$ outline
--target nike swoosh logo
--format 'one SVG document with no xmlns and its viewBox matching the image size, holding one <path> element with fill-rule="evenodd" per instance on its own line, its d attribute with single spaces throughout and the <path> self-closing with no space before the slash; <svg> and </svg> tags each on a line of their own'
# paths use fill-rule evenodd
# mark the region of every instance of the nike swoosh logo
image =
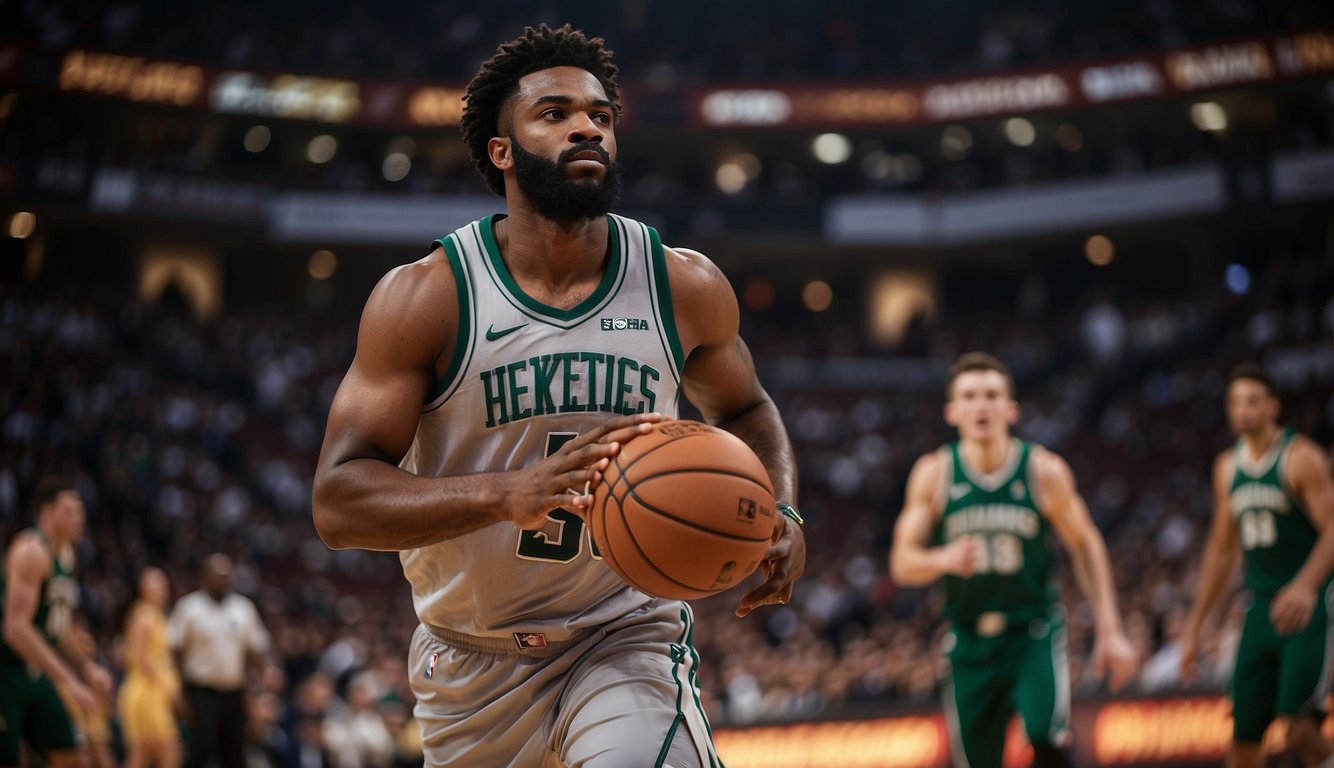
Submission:
<svg viewBox="0 0 1334 768">
<path fill-rule="evenodd" d="M 969 492 L 970 488 L 968 484 L 964 483 L 959 483 L 955 484 L 952 484 L 949 489 L 949 497 L 953 500 L 959 500 Z"/>
<path fill-rule="evenodd" d="M 499 331 L 495 331 L 493 325 L 489 326 L 485 334 L 486 341 L 495 341 L 520 329 L 527 326 L 527 322 L 516 326 Z"/>
</svg>

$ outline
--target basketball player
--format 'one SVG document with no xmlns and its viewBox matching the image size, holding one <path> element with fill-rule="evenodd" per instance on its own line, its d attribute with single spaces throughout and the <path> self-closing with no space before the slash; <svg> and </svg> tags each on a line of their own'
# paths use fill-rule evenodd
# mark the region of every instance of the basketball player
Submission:
<svg viewBox="0 0 1334 768">
<path fill-rule="evenodd" d="M 16 535 L 6 553 L 0 591 L 3 595 L 3 640 L 0 644 L 0 766 L 19 766 L 22 744 L 42 755 L 51 768 L 85 765 L 86 755 L 77 745 L 72 721 L 61 699 L 61 692 L 85 717 L 94 718 L 104 703 L 109 702 L 112 680 L 108 672 L 91 660 L 81 659 L 69 630 L 78 599 L 78 586 L 71 574 L 75 557 L 73 545 L 83 534 L 85 507 L 74 485 L 47 479 L 36 490 L 37 526 Z"/>
<path fill-rule="evenodd" d="M 683 392 L 709 422 L 741 436 L 766 463 L 780 501 L 792 502 L 796 492 L 796 465 L 779 413 L 759 382 L 746 344 L 738 337 L 739 309 L 728 281 L 708 259 L 693 251 L 663 246 L 653 228 L 609 212 L 620 185 L 616 134 L 620 96 L 610 50 L 575 29 L 540 26 L 501 46 L 468 85 L 462 135 L 490 188 L 506 200 L 507 215 L 488 216 L 439 239 L 427 258 L 391 271 L 372 292 L 362 317 L 356 356 L 333 402 L 314 487 L 314 520 L 330 546 L 399 551 L 420 621 L 409 659 L 427 765 L 705 768 L 719 764 L 699 701 L 690 607 L 681 602 L 651 598 L 628 587 L 599 559 L 580 515 L 592 503 L 588 488 L 623 444 L 674 413 Z M 740 599 L 737 615 L 787 600 L 804 566 L 805 546 L 795 508 L 783 506 L 762 569 L 764 582 Z"/>
<path fill-rule="evenodd" d="M 1096 627 L 1093 666 L 1099 676 L 1110 674 L 1111 688 L 1118 689 L 1136 673 L 1138 657 L 1123 631 L 1105 545 L 1076 487 L 1070 467 L 1058 454 L 1010 436 L 1019 415 L 1009 368 L 989 354 L 973 352 L 960 356 L 948 373 L 945 420 L 958 430 L 960 439 L 918 459 L 909 476 L 905 505 L 896 524 L 890 562 L 892 577 L 903 586 L 920 586 L 945 578 L 946 612 L 952 623 L 944 641 L 949 665 L 943 693 L 955 765 L 1001 768 L 1008 723 L 1016 710 L 1021 717 L 1038 768 L 1068 765 L 1070 694 L 1064 615 L 1052 579 L 1050 533 L 1057 535 L 1067 549 L 1077 581 L 1091 604 Z"/>
<path fill-rule="evenodd" d="M 1181 670 L 1183 679 L 1192 682 L 1203 624 L 1231 579 L 1240 547 L 1245 557 L 1244 587 L 1248 600 L 1236 657 L 1233 686 L 1234 740 L 1230 763 L 1235 768 L 1261 766 L 1261 739 L 1273 718 L 1287 719 L 1288 746 L 1309 766 L 1334 765 L 1334 748 L 1318 731 L 1330 683 L 1334 602 L 1330 571 L 1334 570 L 1334 486 L 1329 459 L 1313 441 L 1277 423 L 1281 405 L 1272 380 L 1259 365 L 1240 365 L 1231 373 L 1226 394 L 1227 418 L 1238 441 L 1215 458 L 1213 475 L 1214 517 L 1201 568 L 1200 584 L 1182 641 Z"/>
</svg>

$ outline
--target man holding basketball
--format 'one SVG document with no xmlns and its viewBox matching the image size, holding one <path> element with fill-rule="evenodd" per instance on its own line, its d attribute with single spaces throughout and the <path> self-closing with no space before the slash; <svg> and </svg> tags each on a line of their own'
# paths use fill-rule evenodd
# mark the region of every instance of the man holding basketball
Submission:
<svg viewBox="0 0 1334 768">
<path fill-rule="evenodd" d="M 758 380 L 747 347 L 738 336 L 739 310 L 729 282 L 698 252 L 663 247 L 652 227 L 609 213 L 620 187 L 615 128 L 619 115 L 617 69 L 601 40 L 543 25 L 500 47 L 467 87 L 463 136 L 490 188 L 506 199 L 507 214 L 484 217 L 440 239 L 427 257 L 389 272 L 370 295 L 361 322 L 356 356 L 334 400 L 313 491 L 314 523 L 329 546 L 399 551 L 419 619 L 409 663 L 427 764 L 459 766 L 664 766 L 702 768 L 719 764 L 696 690 L 690 607 L 633 591 L 598 560 L 581 517 L 602 470 L 623 444 L 674 413 L 683 392 L 710 422 L 743 438 L 765 463 L 780 503 L 796 499 L 796 465 L 780 416 Z M 786 601 L 804 566 L 805 547 L 795 510 L 787 507 L 762 566 L 765 582 L 742 598 L 736 614 Z"/>
<path fill-rule="evenodd" d="M 1018 415 L 1009 368 L 991 355 L 975 352 L 962 355 L 949 370 L 945 421 L 958 429 L 960 439 L 918 459 L 910 473 L 904 507 L 896 523 L 890 563 L 893 579 L 903 586 L 920 586 L 945 578 L 950 629 L 944 641 L 949 667 L 944 687 L 945 709 L 952 739 L 951 754 L 957 766 L 1001 768 L 1007 727 L 1017 710 L 1033 747 L 1035 767 L 1068 766 L 1070 695 L 1064 619 L 1051 576 L 1050 534 L 1054 532 L 1067 549 L 1077 581 L 1092 605 L 1096 628 L 1093 664 L 1097 674 L 1109 674 L 1112 689 L 1120 688 L 1137 671 L 1138 656 L 1123 632 L 1105 545 L 1078 492 L 1070 468 L 1059 455 L 1009 435 Z"/>
</svg>

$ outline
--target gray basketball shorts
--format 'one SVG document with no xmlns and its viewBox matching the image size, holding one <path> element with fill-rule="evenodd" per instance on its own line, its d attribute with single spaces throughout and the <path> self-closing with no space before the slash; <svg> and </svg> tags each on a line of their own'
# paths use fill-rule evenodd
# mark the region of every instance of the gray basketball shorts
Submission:
<svg viewBox="0 0 1334 768">
<path fill-rule="evenodd" d="M 520 649 L 516 639 L 514 652 L 475 650 L 448 644 L 427 626 L 417 627 L 409 657 L 409 675 L 417 701 L 414 714 L 421 727 L 425 765 L 461 768 L 646 768 L 722 768 L 700 700 L 696 674 L 699 657 L 692 644 L 693 616 L 687 604 L 677 601 L 658 600 L 600 628 L 551 654 Z"/>
</svg>

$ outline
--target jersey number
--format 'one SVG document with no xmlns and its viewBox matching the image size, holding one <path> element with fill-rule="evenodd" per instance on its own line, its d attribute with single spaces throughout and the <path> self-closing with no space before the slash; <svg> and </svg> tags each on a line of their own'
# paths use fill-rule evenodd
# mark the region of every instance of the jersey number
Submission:
<svg viewBox="0 0 1334 768">
<path fill-rule="evenodd" d="M 567 563 L 579 556 L 584 536 L 584 523 L 578 516 L 564 509 L 553 509 L 546 514 L 548 518 L 559 523 L 558 532 L 551 538 L 546 531 L 520 531 L 516 555 L 523 559 L 562 563 Z M 546 456 L 552 455 L 578 434 L 573 432 L 551 432 L 547 434 Z M 601 559 L 596 545 L 589 536 L 589 547 L 594 558 Z"/>
<path fill-rule="evenodd" d="M 1001 533 L 988 536 L 977 536 L 979 557 L 975 570 L 976 574 L 993 573 L 1001 575 L 1011 575 L 1021 571 L 1024 561 L 1022 543 L 1019 538 L 1011 534 Z"/>
<path fill-rule="evenodd" d="M 1240 536 L 1242 545 L 1245 550 L 1270 547 L 1275 544 L 1277 536 L 1275 520 L 1273 515 L 1269 510 L 1246 511 L 1239 517 Z"/>
</svg>

